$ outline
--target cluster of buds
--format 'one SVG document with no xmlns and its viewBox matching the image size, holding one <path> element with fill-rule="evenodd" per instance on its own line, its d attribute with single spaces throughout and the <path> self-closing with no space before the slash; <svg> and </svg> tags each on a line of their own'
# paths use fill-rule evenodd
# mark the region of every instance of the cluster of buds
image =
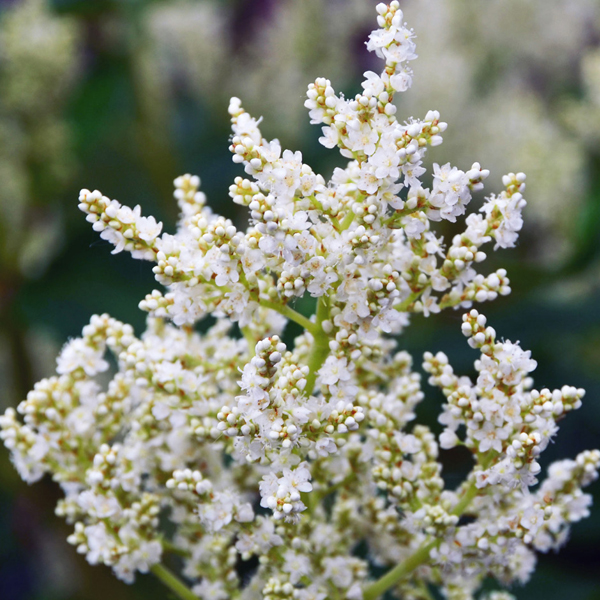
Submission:
<svg viewBox="0 0 600 600">
<path fill-rule="evenodd" d="M 466 172 L 447 164 L 434 166 L 431 190 L 422 184 L 424 153 L 440 144 L 446 127 L 436 110 L 400 124 L 391 96 L 410 87 L 415 45 L 397 2 L 377 5 L 379 29 L 372 33 L 366 46 L 386 61 L 382 74 L 367 72 L 362 92 L 350 100 L 336 94 L 328 80 L 318 79 L 309 87 L 307 104 L 313 123 L 324 123 L 322 143 L 350 160 L 328 182 L 276 140 L 268 141 L 237 98 L 231 100 L 233 158 L 252 179 L 237 178 L 229 190 L 234 202 L 250 209 L 246 231 L 208 209 L 197 177 L 186 175 L 175 180 L 175 196 L 182 212 L 176 235 L 162 234 L 160 225 L 98 192 L 81 191 L 80 207 L 103 237 L 135 257 L 153 261 L 156 278 L 168 290 L 151 292 L 139 306 L 150 313 L 145 334 L 136 339 L 132 328 L 106 316 L 94 317 L 81 338 L 68 342 L 58 358 L 58 376 L 43 380 L 19 407 L 0 418 L 3 439 L 20 474 L 30 482 L 49 472 L 66 493 L 58 512 L 75 525 L 70 541 L 93 563 L 106 563 L 124 580 L 151 569 L 182 598 L 262 598 L 375 600 L 391 588 L 401 597 L 415 598 L 430 585 L 438 585 L 444 597 L 471 599 L 487 576 L 505 583 L 527 580 L 534 566 L 534 552 L 562 545 L 570 525 L 587 515 L 590 497 L 580 489 L 595 478 L 600 456 L 596 450 L 550 466 L 549 476 L 537 491 L 529 493 L 541 471 L 539 457 L 557 431 L 557 421 L 581 405 L 583 391 L 573 387 L 536 391 L 530 374 L 537 364 L 518 344 L 502 340 L 473 305 L 511 292 L 506 270 L 477 274 L 487 255 L 481 248 L 494 239 L 497 247 L 512 247 L 520 230 L 525 176 L 519 173 L 504 177 L 505 192 L 485 199 L 481 211 L 467 215 L 464 229 L 446 246 L 434 223 L 460 219 L 490 173 L 476 162 Z M 396 335 L 409 325 L 411 313 L 433 314 L 447 308 L 465 308 L 461 330 L 478 354 L 475 380 L 455 375 L 447 355 L 425 353 L 424 368 L 446 399 L 439 419 L 446 428 L 439 437 L 421 423 L 408 427 L 424 394 L 408 353 L 397 351 Z M 473 454 L 473 467 L 464 482 L 454 490 L 445 485 L 439 453 L 460 444 Z M 191 591 L 158 563 L 167 551 L 180 553 Z M 259 565 L 242 591 L 236 563 L 254 557 Z M 307 296 L 317 305 L 309 318 L 292 307 L 292 298 Z M 110 369 L 105 352 L 112 352 L 117 371 L 105 391 L 100 377 Z M 370 559 L 389 570 L 380 580 L 368 579 Z M 291 345 L 284 327 L 290 320 L 304 330 Z M 194 324 L 208 314 L 217 320 L 204 334 L 198 333 Z M 365 543 L 367 560 L 352 555 L 359 543 Z M 161 534 L 159 513 L 172 522 Z"/>
</svg>

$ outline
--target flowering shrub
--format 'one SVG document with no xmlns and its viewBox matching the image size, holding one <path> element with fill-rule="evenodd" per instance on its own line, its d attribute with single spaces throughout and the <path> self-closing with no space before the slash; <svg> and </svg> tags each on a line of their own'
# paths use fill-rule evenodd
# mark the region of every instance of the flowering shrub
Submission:
<svg viewBox="0 0 600 600">
<path fill-rule="evenodd" d="M 235 202 L 249 208 L 251 223 L 245 233 L 207 208 L 198 177 L 187 175 L 174 180 L 181 217 L 176 235 L 162 233 L 162 224 L 95 191 L 81 190 L 80 207 L 101 237 L 136 258 L 153 261 L 156 278 L 168 291 L 153 291 L 139 305 L 149 313 L 147 331 L 138 339 L 131 327 L 105 315 L 92 317 L 79 339 L 68 341 L 57 360 L 57 376 L 39 382 L 21 405 L 0 418 L 2 437 L 22 478 L 31 483 L 49 472 L 66 493 L 56 512 L 75 525 L 69 540 L 92 564 L 105 563 L 124 581 L 133 582 L 136 571 L 152 571 L 181 598 L 354 599 L 374 600 L 390 590 L 404 599 L 428 598 L 427 586 L 436 585 L 448 599 L 471 599 L 488 574 L 503 584 L 526 581 L 534 568 L 535 552 L 560 547 L 571 523 L 586 517 L 591 498 L 580 490 L 596 477 L 600 453 L 593 450 L 551 465 L 543 483 L 531 492 L 540 471 L 538 457 L 556 433 L 558 420 L 581 405 L 583 389 L 535 390 L 530 375 L 537 363 L 518 344 L 498 341 L 494 330 L 472 305 L 510 292 L 506 270 L 480 275 L 474 267 L 485 260 L 484 244 L 513 247 L 522 224 L 524 174 L 504 176 L 505 191 L 486 199 L 481 210 L 467 215 L 464 230 L 445 245 L 431 223 L 458 220 L 490 172 L 475 164 L 466 173 L 448 164 L 434 166 L 430 189 L 421 185 L 423 156 L 430 146 L 440 145 L 446 126 L 436 111 L 400 124 L 391 98 L 410 87 L 415 45 L 397 2 L 377 5 L 379 28 L 370 35 L 367 47 L 386 62 L 381 76 L 367 71 L 362 92 L 350 100 L 336 94 L 326 78 L 309 85 L 307 105 L 313 123 L 324 123 L 322 143 L 350 160 L 327 183 L 294 153 L 262 138 L 257 122 L 234 97 L 230 104 L 233 161 L 242 164 L 250 178 L 237 177 L 229 192 Z M 423 367 L 446 398 L 439 420 L 446 427 L 438 439 L 424 424 L 409 425 L 424 394 L 410 357 L 395 342 L 413 312 L 428 316 L 446 308 L 464 308 L 462 331 L 478 354 L 476 381 L 455 374 L 445 354 L 425 354 Z M 473 453 L 473 470 L 456 490 L 445 489 L 437 454 L 460 444 Z M 161 563 L 164 553 L 180 554 L 188 585 Z M 308 295 L 316 298 L 316 313 L 309 319 L 292 308 L 293 299 Z M 305 329 L 289 350 L 281 336 L 288 320 Z M 216 320 L 205 334 L 196 333 L 193 324 L 210 315 Z M 490 600 L 511 598 L 500 590 L 485 596 Z M 108 350 L 117 362 L 115 373 L 104 356 Z M 238 566 L 256 556 L 254 568 Z M 99 384 L 109 371 L 112 377 L 105 388 Z M 385 573 L 377 580 L 372 566 Z"/>
</svg>

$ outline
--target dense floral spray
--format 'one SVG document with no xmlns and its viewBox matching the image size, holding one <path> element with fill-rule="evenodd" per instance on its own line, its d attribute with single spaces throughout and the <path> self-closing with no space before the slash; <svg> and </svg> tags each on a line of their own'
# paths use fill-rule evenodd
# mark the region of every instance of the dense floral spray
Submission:
<svg viewBox="0 0 600 600">
<path fill-rule="evenodd" d="M 225 599 L 374 600 L 389 590 L 406 600 L 428 598 L 428 586 L 435 585 L 448 600 L 471 599 L 489 574 L 502 584 L 526 581 L 534 568 L 535 552 L 560 547 L 571 523 L 587 516 L 591 497 L 580 490 L 596 477 L 600 453 L 592 450 L 553 464 L 538 488 L 539 456 L 557 432 L 557 421 L 581 404 L 583 390 L 567 386 L 557 390 L 535 389 L 530 375 L 537 363 L 518 344 L 499 340 L 484 316 L 470 306 L 510 293 L 506 270 L 479 275 L 475 268 L 487 258 L 483 246 L 512 247 L 521 228 L 525 175 L 511 173 L 503 178 L 505 192 L 488 197 L 479 211 L 466 215 L 463 232 L 445 244 L 431 224 L 464 218 L 473 192 L 481 190 L 489 172 L 476 163 L 465 172 L 448 164 L 434 165 L 430 188 L 422 185 L 424 152 L 441 143 L 446 126 L 436 111 L 399 123 L 392 96 L 411 87 L 409 62 L 416 57 L 413 31 L 407 28 L 397 2 L 377 5 L 379 29 L 372 32 L 366 46 L 386 62 L 382 73 L 366 72 L 363 91 L 350 100 L 336 94 L 326 78 L 309 85 L 306 104 L 313 123 L 323 124 L 322 145 L 338 149 L 349 162 L 327 181 L 302 162 L 302 156 L 262 137 L 258 124 L 234 97 L 230 104 L 233 161 L 243 165 L 249 178 L 238 177 L 229 189 L 233 201 L 249 208 L 250 223 L 245 232 L 207 208 L 198 177 L 186 175 L 174 180 L 181 215 L 176 235 L 162 233 L 162 224 L 95 191 L 81 190 L 79 207 L 101 237 L 137 258 L 151 261 L 156 278 L 168 291 L 153 291 L 139 305 L 149 313 L 147 331 L 138 339 L 131 327 L 105 315 L 94 316 L 81 337 L 67 343 L 57 359 L 57 375 L 39 382 L 26 400 L 0 418 L 2 437 L 22 478 L 31 483 L 49 472 L 65 491 L 56 511 L 75 526 L 69 540 L 92 564 L 105 563 L 125 582 L 150 569 L 181 598 Z M 425 353 L 423 367 L 446 397 L 439 420 L 446 427 L 439 437 L 415 420 L 415 407 L 425 396 L 409 355 L 397 347 L 412 313 L 434 314 L 445 308 L 463 309 L 462 332 L 478 354 L 475 380 L 455 374 L 446 355 Z M 438 460 L 439 450 L 463 445 L 473 454 L 473 469 L 457 489 L 446 489 Z M 295 299 L 309 295 L 316 299 L 316 312 L 310 319 L 291 308 Z M 281 338 L 287 321 L 295 321 L 304 331 L 289 349 Z M 163 556 L 173 551 L 183 558 L 182 580 L 163 564 Z M 193 325 L 211 314 L 216 320 L 205 334 L 196 333 Z M 242 578 L 238 563 L 255 556 L 259 564 Z M 506 591 L 486 595 L 491 600 L 511 598 Z M 105 358 L 107 350 L 116 358 L 116 373 Z M 112 375 L 104 388 L 97 376 Z"/>
</svg>

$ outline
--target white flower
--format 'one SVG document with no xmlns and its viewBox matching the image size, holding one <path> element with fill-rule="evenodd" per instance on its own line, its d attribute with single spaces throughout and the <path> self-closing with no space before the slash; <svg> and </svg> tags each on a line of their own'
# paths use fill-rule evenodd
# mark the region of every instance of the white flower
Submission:
<svg viewBox="0 0 600 600">
<path fill-rule="evenodd" d="M 193 587 L 193 593 L 203 600 L 227 600 L 230 596 L 224 588 L 224 583 L 220 581 L 211 581 L 205 578 L 201 582 L 201 583 Z"/>
<path fill-rule="evenodd" d="M 348 132 L 348 139 L 346 143 L 351 150 L 355 152 L 362 151 L 368 156 L 374 154 L 379 136 L 379 133 L 367 123 L 363 123 L 354 128 L 350 128 Z"/>
<path fill-rule="evenodd" d="M 454 447 L 459 443 L 459 439 L 455 432 L 450 429 L 445 429 L 439 437 L 440 445 L 443 449 L 450 449 Z"/>
<path fill-rule="evenodd" d="M 278 491 L 278 495 L 280 495 L 282 491 L 289 493 L 292 500 L 299 500 L 299 492 L 309 492 L 312 490 L 312 486 L 310 482 L 311 475 L 306 463 L 302 463 L 294 470 L 288 469 L 284 469 L 282 477 L 278 481 L 279 486 Z"/>
<path fill-rule="evenodd" d="M 109 365 L 103 358 L 103 352 L 92 347 L 80 339 L 75 339 L 64 346 L 57 360 L 57 372 L 61 374 L 70 373 L 80 368 L 90 377 L 107 370 Z"/>
<path fill-rule="evenodd" d="M 508 438 L 510 430 L 507 428 L 497 428 L 492 422 L 486 421 L 482 428 L 472 433 L 472 437 L 480 442 L 479 447 L 479 452 L 486 452 L 491 449 L 501 453 L 502 449 L 502 442 Z"/>
<path fill-rule="evenodd" d="M 337 452 L 337 447 L 334 440 L 331 438 L 326 437 L 316 441 L 315 448 L 318 454 L 323 457 L 327 457 L 329 454 L 333 454 Z"/>
<path fill-rule="evenodd" d="M 332 581 L 335 586 L 339 588 L 349 588 L 353 581 L 353 573 L 347 557 L 338 556 L 336 557 L 325 558 L 323 562 L 325 568 L 324 572 L 324 576 Z"/>
<path fill-rule="evenodd" d="M 141 239 L 151 243 L 159 236 L 162 230 L 162 223 L 157 223 L 154 217 L 150 216 L 151 217 L 139 217 L 136 222 L 136 227 L 138 231 L 138 234 Z"/>
<path fill-rule="evenodd" d="M 311 572 L 311 563 L 309 558 L 305 555 L 300 554 L 292 550 L 288 550 L 284 555 L 284 562 L 282 570 L 285 572 L 289 573 L 290 581 L 292 584 L 296 584 L 303 578 L 301 577 L 309 576 Z"/>
<path fill-rule="evenodd" d="M 326 385 L 333 385 L 341 381 L 342 382 L 348 381 L 351 377 L 351 375 L 346 358 L 338 359 L 332 356 L 329 356 L 320 370 L 319 374 L 321 382 Z"/>
<path fill-rule="evenodd" d="M 520 519 L 520 523 L 524 528 L 528 530 L 530 535 L 534 536 L 537 531 L 544 521 L 544 514 L 543 510 L 534 508 L 535 507 L 528 507 L 524 512 Z"/>
<path fill-rule="evenodd" d="M 400 172 L 398 166 L 399 162 L 399 158 L 391 143 L 386 144 L 382 144 L 369 159 L 369 163 L 375 167 L 375 176 L 379 179 L 383 179 L 387 177 L 394 179 L 398 178 Z"/>
</svg>

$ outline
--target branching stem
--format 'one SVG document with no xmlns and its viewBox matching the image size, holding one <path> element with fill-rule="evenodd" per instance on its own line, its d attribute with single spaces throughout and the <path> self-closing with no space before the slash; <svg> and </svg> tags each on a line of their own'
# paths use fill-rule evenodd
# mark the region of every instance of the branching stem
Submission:
<svg viewBox="0 0 600 600">
<path fill-rule="evenodd" d="M 318 300 L 316 319 L 316 323 L 312 325 L 317 329 L 313 333 L 315 344 L 309 360 L 309 374 L 307 378 L 307 384 L 304 391 L 306 395 L 311 395 L 315 386 L 317 374 L 329 354 L 329 338 L 322 327 L 323 321 L 327 319 L 329 315 L 328 296 L 323 296 Z"/>
<path fill-rule="evenodd" d="M 378 580 L 365 589 L 363 595 L 363 600 L 376 600 L 388 590 L 399 582 L 406 576 L 419 566 L 427 561 L 430 556 L 430 551 L 441 543 L 438 539 L 424 544 L 409 557 L 404 561 L 386 573 Z"/>
<path fill-rule="evenodd" d="M 198 600 L 198 597 L 173 573 L 166 567 L 160 563 L 152 566 L 151 571 L 155 576 L 179 598 L 182 600 Z"/>
<path fill-rule="evenodd" d="M 425 290 L 425 288 L 416 292 L 411 293 L 409 297 L 401 303 L 393 307 L 400 312 L 404 312 L 408 310 L 413 303 L 419 299 L 419 298 Z"/>
<path fill-rule="evenodd" d="M 189 558 L 191 554 L 190 551 L 180 548 L 175 545 L 169 541 L 162 539 L 161 543 L 163 547 L 163 551 L 180 556 L 184 557 Z"/>
<path fill-rule="evenodd" d="M 303 315 L 286 305 L 271 301 L 261 299 L 260 302 L 261 306 L 275 310 L 290 320 L 295 322 L 314 335 L 317 335 L 318 328 L 316 324 Z"/>
<path fill-rule="evenodd" d="M 423 564 L 429 559 L 431 550 L 437 547 L 441 544 L 442 539 L 437 539 L 433 541 L 429 540 L 424 543 L 410 556 L 404 561 L 393 568 L 376 581 L 366 588 L 363 593 L 363 600 L 376 600 L 381 596 L 389 589 L 398 583 L 418 567 Z M 462 515 L 479 492 L 474 478 L 468 486 L 461 499 L 450 513 L 457 516 Z"/>
</svg>

